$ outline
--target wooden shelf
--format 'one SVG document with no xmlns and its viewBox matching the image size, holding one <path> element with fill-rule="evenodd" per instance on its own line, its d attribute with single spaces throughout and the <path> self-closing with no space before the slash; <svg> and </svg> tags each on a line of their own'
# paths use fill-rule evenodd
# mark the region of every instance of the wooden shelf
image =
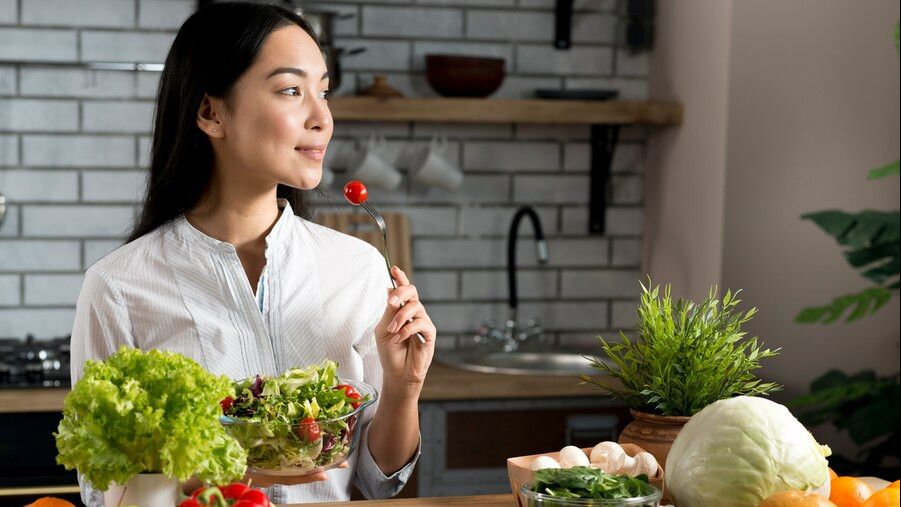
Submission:
<svg viewBox="0 0 901 507">
<path fill-rule="evenodd" d="M 405 122 L 403 121 L 497 123 L 621 125 L 636 124 L 659 125 L 681 124 L 682 110 L 681 104 L 661 102 L 591 101 L 535 99 L 418 98 L 337 97 L 329 100 L 329 106 L 335 120 Z"/>
<path fill-rule="evenodd" d="M 641 102 L 619 101 L 582 101 L 539 99 L 412 98 L 381 98 L 356 96 L 330 98 L 329 107 L 335 120 L 383 122 L 492 123 L 509 123 L 559 125 L 589 125 L 591 154 L 589 201 L 589 234 L 603 235 L 606 228 L 605 219 L 610 168 L 620 128 L 629 125 L 667 126 L 680 124 L 682 120 L 682 105 L 677 103 L 647 101 Z"/>
</svg>

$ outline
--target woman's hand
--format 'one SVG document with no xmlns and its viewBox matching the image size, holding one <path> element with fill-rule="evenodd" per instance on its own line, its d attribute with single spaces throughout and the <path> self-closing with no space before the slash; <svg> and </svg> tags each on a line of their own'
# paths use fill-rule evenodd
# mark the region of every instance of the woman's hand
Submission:
<svg viewBox="0 0 901 507">
<path fill-rule="evenodd" d="M 387 306 L 383 315 L 375 330 L 380 360 L 384 375 L 383 381 L 386 389 L 393 394 L 405 395 L 409 394 L 418 396 L 433 357 L 436 334 L 436 329 L 419 299 L 416 287 L 412 285 L 404 272 L 394 265 L 391 269 L 391 274 L 397 285 L 396 289 L 389 289 Z M 420 342 L 415 333 L 420 333 L 426 339 L 425 343 Z"/>
</svg>

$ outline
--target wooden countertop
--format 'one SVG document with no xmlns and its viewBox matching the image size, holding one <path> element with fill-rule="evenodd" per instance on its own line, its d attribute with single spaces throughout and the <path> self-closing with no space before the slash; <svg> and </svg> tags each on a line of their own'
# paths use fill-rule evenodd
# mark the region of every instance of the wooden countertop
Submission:
<svg viewBox="0 0 901 507">
<path fill-rule="evenodd" d="M 497 494 L 491 495 L 444 497 L 422 498 L 410 498 L 379 500 L 371 500 L 344 502 L 338 502 L 303 504 L 285 504 L 280 507 L 344 507 L 349 506 L 372 507 L 440 507 L 451 506 L 508 507 L 516 505 L 512 494 Z"/>
<path fill-rule="evenodd" d="M 487 399 L 583 397 L 598 396 L 599 392 L 590 385 L 580 385 L 576 376 L 489 374 L 469 371 L 446 365 L 436 361 L 431 365 L 421 397 L 421 401 L 434 401 Z M 599 380 L 605 377 L 594 377 Z"/>
<path fill-rule="evenodd" d="M 438 401 L 488 399 L 505 399 L 579 397 L 597 396 L 599 393 L 589 385 L 579 385 L 579 380 L 573 376 L 564 376 L 488 374 L 468 371 L 445 365 L 436 361 L 431 366 L 421 398 L 423 402 Z M 70 392 L 66 389 L 0 389 L 0 413 L 31 412 L 53 412 L 62 410 L 64 398 Z"/>
</svg>

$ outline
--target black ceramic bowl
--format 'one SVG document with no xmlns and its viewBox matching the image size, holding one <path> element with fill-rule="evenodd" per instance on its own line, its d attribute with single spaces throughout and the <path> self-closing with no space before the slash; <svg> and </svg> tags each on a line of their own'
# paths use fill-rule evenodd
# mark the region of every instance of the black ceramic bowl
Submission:
<svg viewBox="0 0 901 507">
<path fill-rule="evenodd" d="M 504 60 L 500 58 L 429 54 L 426 57 L 426 73 L 427 79 L 432 88 L 439 94 L 446 97 L 485 97 L 495 92 L 500 86 L 504 78 Z"/>
</svg>

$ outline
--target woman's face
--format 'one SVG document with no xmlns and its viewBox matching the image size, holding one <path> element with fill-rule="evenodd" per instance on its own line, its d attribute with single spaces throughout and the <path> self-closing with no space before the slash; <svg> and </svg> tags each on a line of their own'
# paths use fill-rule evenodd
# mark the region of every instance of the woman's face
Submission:
<svg viewBox="0 0 901 507">
<path fill-rule="evenodd" d="M 325 63 L 319 48 L 312 38 L 301 28 L 293 24 L 274 31 L 268 36 L 256 61 L 236 82 L 229 100 L 229 107 L 221 119 L 222 135 L 214 144 L 231 170 L 243 172 L 237 179 L 270 186 L 277 183 L 301 189 L 314 189 L 321 180 L 323 158 L 333 131 L 332 119 L 325 96 L 328 86 Z"/>
</svg>

